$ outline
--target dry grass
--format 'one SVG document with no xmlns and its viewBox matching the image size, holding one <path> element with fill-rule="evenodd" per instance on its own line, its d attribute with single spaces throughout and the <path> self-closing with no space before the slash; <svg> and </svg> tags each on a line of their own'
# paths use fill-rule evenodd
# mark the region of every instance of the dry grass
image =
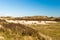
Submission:
<svg viewBox="0 0 60 40">
<path fill-rule="evenodd" d="M 40 40 L 40 37 L 37 31 L 29 27 L 27 27 L 24 25 L 11 23 L 3 23 L 0 25 L 3 25 L 3 28 L 0 28 L 0 36 L 3 36 L 4 39 L 2 40 L 25 40 L 24 37 L 25 36 L 27 36 L 29 39 L 31 35 L 31 40 L 34 40 L 32 39 L 37 40 Z M 32 38 L 32 37 L 33 37 L 34 38 Z"/>
<path fill-rule="evenodd" d="M 3 28 L 0 28 L 0 36 L 2 36 L 3 39 L 2 40 L 46 40 L 37 33 L 39 32 L 49 36 L 52 37 L 53 40 L 60 40 L 60 22 L 56 24 L 49 24 L 49 25 L 30 25 L 30 27 L 29 26 L 25 26 L 26 25 L 16 24 L 16 23 L 7 23 L 6 21 L 2 21 L 0 22 L 0 25 L 3 25 Z M 28 37 L 28 38 L 27 37 Z M 27 38 L 27 39 L 26 38 Z M 31 38 L 31 39 L 30 39 Z M 42 39 L 41 39 L 42 38 Z"/>
<path fill-rule="evenodd" d="M 53 40 L 60 40 L 60 21 L 59 23 L 46 25 L 31 25 L 31 27 L 37 30 L 42 33 L 51 37 L 52 37 Z"/>
</svg>

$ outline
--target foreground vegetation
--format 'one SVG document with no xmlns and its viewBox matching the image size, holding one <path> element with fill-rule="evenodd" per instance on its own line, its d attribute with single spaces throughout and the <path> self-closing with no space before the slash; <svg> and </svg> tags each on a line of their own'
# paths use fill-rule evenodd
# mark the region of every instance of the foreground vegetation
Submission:
<svg viewBox="0 0 60 40">
<path fill-rule="evenodd" d="M 4 20 L 1 20 L 0 18 L 0 40 L 45 40 L 45 38 L 38 34 L 41 33 L 47 36 L 47 35 L 53 39 L 51 40 L 60 40 L 60 18 L 49 17 L 45 16 L 44 17 L 40 16 L 34 16 L 32 17 L 24 17 L 20 18 L 18 17 L 14 18 L 8 17 L 2 17 L 3 19 L 14 20 L 35 20 L 39 21 L 43 20 L 46 21 L 46 20 L 50 21 L 48 20 L 53 21 L 57 21 L 57 23 L 54 23 L 43 25 L 42 24 L 36 25 L 31 24 L 33 25 L 24 25 L 17 23 L 9 23 Z"/>
<path fill-rule="evenodd" d="M 1 22 L 0 25 L 2 25 L 2 27 L 0 27 L 0 40 L 44 40 L 46 39 L 42 37 L 38 34 L 38 30 L 37 32 L 36 30 L 26 26 L 25 25 L 13 23 Z"/>
<path fill-rule="evenodd" d="M 60 21 L 59 23 L 46 25 L 30 25 L 31 27 L 35 29 L 44 34 L 49 36 L 54 40 L 60 40 Z"/>
</svg>

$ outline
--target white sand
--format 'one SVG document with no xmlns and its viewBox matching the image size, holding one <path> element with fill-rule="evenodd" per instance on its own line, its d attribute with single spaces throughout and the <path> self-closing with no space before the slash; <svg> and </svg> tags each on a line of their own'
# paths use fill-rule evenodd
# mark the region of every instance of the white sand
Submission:
<svg viewBox="0 0 60 40">
<path fill-rule="evenodd" d="M 21 21 L 15 20 L 16 21 L 12 20 L 5 20 L 10 23 L 15 23 L 26 24 L 42 24 L 53 23 L 58 23 L 54 21 L 40 21 L 42 22 L 36 21 L 29 21 L 19 20 Z"/>
</svg>

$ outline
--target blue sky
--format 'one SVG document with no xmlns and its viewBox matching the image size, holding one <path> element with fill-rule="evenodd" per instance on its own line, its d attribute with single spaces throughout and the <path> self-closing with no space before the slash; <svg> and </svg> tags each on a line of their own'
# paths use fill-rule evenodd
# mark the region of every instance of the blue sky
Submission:
<svg viewBox="0 0 60 40">
<path fill-rule="evenodd" d="M 32 16 L 36 15 L 47 16 L 60 16 L 60 0 L 0 0 L 0 16 Z"/>
</svg>

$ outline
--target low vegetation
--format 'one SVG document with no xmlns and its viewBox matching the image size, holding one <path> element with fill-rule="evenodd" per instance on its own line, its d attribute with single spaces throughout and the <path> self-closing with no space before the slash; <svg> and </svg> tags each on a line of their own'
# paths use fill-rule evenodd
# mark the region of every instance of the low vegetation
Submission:
<svg viewBox="0 0 60 40">
<path fill-rule="evenodd" d="M 46 39 L 42 37 L 38 34 L 38 30 L 37 32 L 36 30 L 29 27 L 26 27 L 25 25 L 13 23 L 4 23 L 6 22 L 0 24 L 3 26 L 0 28 L 0 37 L 3 37 L 2 39 L 0 38 L 0 40 L 40 40 L 44 39 L 44 40 Z M 27 36 L 28 39 L 26 39 Z"/>
<path fill-rule="evenodd" d="M 0 40 L 49 40 L 47 39 L 42 36 L 38 34 L 41 33 L 47 36 L 47 35 L 53 39 L 51 40 L 60 40 L 60 18 L 51 17 L 43 16 L 34 16 L 32 17 L 20 17 L 22 18 L 18 17 L 14 18 L 10 17 L 0 17 L 4 19 L 0 19 Z M 42 20 L 47 21 L 45 20 L 52 21 L 57 21 L 57 23 L 50 23 L 47 25 L 40 25 L 42 24 L 36 25 L 31 24 L 33 25 L 23 25 L 19 23 L 10 23 L 6 22 L 5 18 L 6 19 L 11 20 L 35 20 L 40 21 Z"/>
<path fill-rule="evenodd" d="M 2 18 L 10 20 L 12 19 L 13 20 L 23 20 L 30 21 L 28 20 L 39 21 L 60 21 L 60 17 L 54 17 L 50 16 L 52 17 L 44 16 L 31 16 L 19 17 L 13 17 L 8 16 L 4 17 L 0 17 L 1 18 Z"/>
<path fill-rule="evenodd" d="M 54 23 L 47 25 L 31 25 L 29 26 L 35 29 L 44 34 L 49 36 L 54 40 L 60 40 L 60 22 L 59 22 L 55 24 Z"/>
</svg>

